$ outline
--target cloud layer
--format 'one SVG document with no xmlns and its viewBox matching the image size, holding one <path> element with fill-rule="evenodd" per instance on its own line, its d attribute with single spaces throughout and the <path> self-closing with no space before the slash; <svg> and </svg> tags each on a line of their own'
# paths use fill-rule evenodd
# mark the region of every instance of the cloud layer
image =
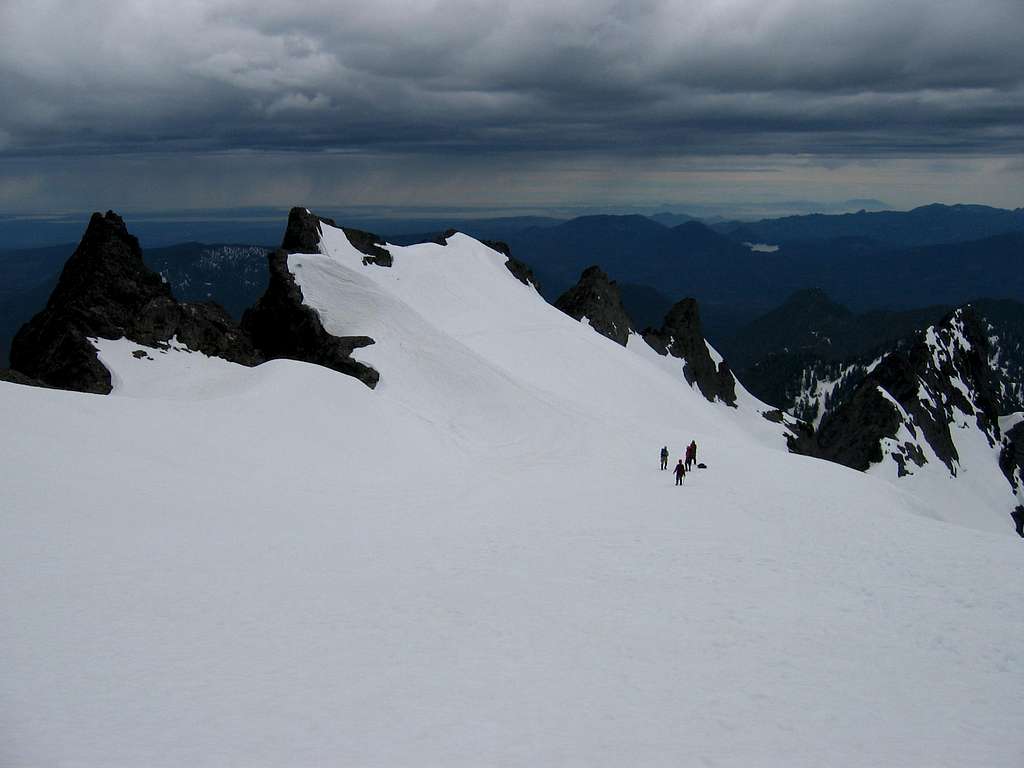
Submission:
<svg viewBox="0 0 1024 768">
<path fill-rule="evenodd" d="M 499 3 L 452 0 L 377 3 L 186 0 L 172 4 L 118 0 L 84 3 L 13 0 L 0 9 L 2 114 L 0 128 L 7 151 L 106 151 L 174 145 L 191 148 L 401 148 L 533 150 L 573 148 L 670 151 L 842 153 L 1020 151 L 1024 137 L 1024 5 L 1017 0 L 969 2 L 836 0 L 670 2 L 605 0 Z"/>
<path fill-rule="evenodd" d="M 318 0 L 181 0 L 171 3 L 118 0 L 8 0 L 0 6 L 0 158 L 174 153 L 326 151 L 393 158 L 520 156 L 535 166 L 548 156 L 623 158 L 777 155 L 840 158 L 1014 156 L 1024 151 L 1024 6 L 1019 0 L 631 0 L 481 2 L 477 0 L 393 0 L 377 3 Z"/>
</svg>

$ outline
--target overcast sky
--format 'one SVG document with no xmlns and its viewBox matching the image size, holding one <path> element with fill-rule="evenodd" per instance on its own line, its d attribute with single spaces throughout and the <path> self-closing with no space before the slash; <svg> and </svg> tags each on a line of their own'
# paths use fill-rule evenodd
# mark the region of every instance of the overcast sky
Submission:
<svg viewBox="0 0 1024 768">
<path fill-rule="evenodd" d="M 651 206 L 753 201 L 881 199 L 898 208 L 939 200 L 1024 206 L 1024 2 L 1020 0 L 631 0 L 476 2 L 469 0 L 302 0 L 145 0 L 0 0 L 0 211 L 181 208 L 261 205 L 534 206 Z"/>
</svg>

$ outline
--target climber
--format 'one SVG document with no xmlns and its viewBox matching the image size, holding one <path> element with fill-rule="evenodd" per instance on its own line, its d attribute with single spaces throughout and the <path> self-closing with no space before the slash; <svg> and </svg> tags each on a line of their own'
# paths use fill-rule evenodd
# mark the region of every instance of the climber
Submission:
<svg viewBox="0 0 1024 768">
<path fill-rule="evenodd" d="M 661 461 L 661 470 L 666 470 L 668 462 L 669 456 L 669 451 L 666 446 L 661 449 L 660 455 Z"/>
<path fill-rule="evenodd" d="M 679 460 L 674 470 L 674 472 L 676 479 L 676 485 L 679 486 L 683 484 L 683 478 L 685 477 L 686 471 L 684 466 L 683 459 L 679 459 Z"/>
</svg>

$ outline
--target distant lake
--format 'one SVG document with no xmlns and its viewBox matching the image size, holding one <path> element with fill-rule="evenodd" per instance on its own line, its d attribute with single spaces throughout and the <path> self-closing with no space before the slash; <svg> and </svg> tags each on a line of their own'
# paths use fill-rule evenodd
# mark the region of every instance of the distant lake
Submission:
<svg viewBox="0 0 1024 768">
<path fill-rule="evenodd" d="M 779 246 L 765 243 L 754 243 L 744 242 L 743 245 L 749 247 L 751 251 L 755 252 L 772 253 L 779 250 Z"/>
</svg>

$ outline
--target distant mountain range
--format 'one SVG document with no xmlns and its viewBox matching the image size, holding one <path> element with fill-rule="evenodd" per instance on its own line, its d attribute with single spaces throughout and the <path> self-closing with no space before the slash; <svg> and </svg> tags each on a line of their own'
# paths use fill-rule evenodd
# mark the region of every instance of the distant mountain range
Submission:
<svg viewBox="0 0 1024 768">
<path fill-rule="evenodd" d="M 668 228 L 643 216 L 588 216 L 546 228 L 532 227 L 513 233 L 507 238 L 513 252 L 535 270 L 546 298 L 552 299 L 572 285 L 587 266 L 598 265 L 622 285 L 623 300 L 632 317 L 658 317 L 682 295 L 698 296 L 704 306 L 707 331 L 714 342 L 737 332 L 742 325 L 786 300 L 797 289 L 819 288 L 855 310 L 908 309 L 940 304 L 953 306 L 980 296 L 1024 300 L 1024 211 L 1008 211 L 980 206 L 931 206 L 910 211 L 799 217 L 761 222 L 753 229 L 709 227 L 695 220 Z M 779 246 L 775 252 L 756 252 L 743 243 L 768 243 Z M 796 241 L 776 236 L 785 233 L 802 236 Z"/>
<path fill-rule="evenodd" d="M 664 297 L 666 307 L 682 296 L 699 296 L 703 306 L 713 314 L 715 305 L 741 306 L 749 303 L 750 299 L 776 293 L 780 301 L 790 290 L 775 290 L 775 275 L 766 266 L 764 256 L 697 221 L 667 227 L 644 216 L 593 216 L 581 217 L 552 227 L 527 229 L 509 236 L 508 242 L 514 254 L 532 267 L 540 281 L 542 293 L 551 300 L 574 284 L 585 267 L 596 264 L 621 283 L 652 288 Z M 772 300 L 759 298 L 755 305 L 767 308 Z"/>
<path fill-rule="evenodd" d="M 888 246 L 914 246 L 977 240 L 1008 232 L 1024 230 L 1024 208 L 1010 210 L 978 205 L 953 205 L 931 204 L 904 212 L 894 211 L 859 212 L 834 215 L 816 214 L 769 219 L 753 222 L 726 222 L 714 226 L 717 230 L 734 238 L 754 242 L 777 243 L 830 240 L 842 238 L 865 238 Z"/>
</svg>

